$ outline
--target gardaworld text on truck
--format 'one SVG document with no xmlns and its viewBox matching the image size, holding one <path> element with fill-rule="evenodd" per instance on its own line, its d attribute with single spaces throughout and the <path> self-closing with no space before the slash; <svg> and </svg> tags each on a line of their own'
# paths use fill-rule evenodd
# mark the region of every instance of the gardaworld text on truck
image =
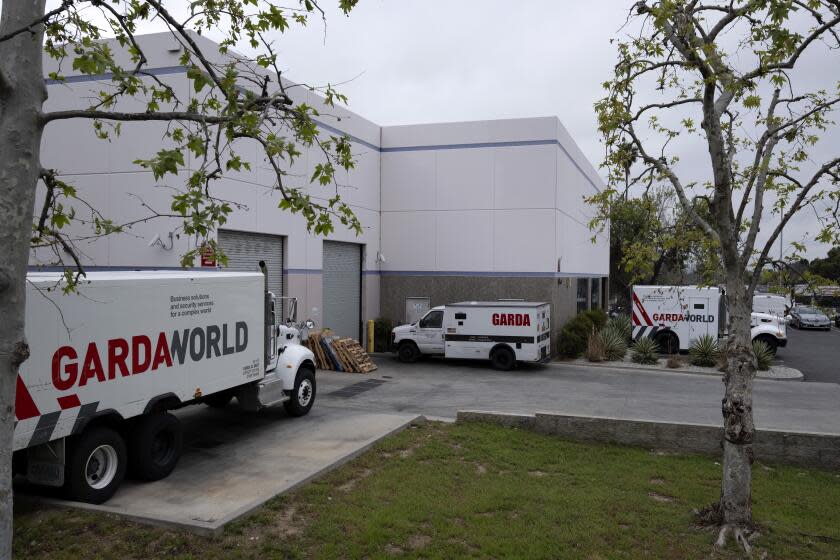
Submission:
<svg viewBox="0 0 840 560">
<path fill-rule="evenodd" d="M 314 355 L 299 343 L 299 326 L 275 324 L 275 296 L 266 290 L 264 273 L 173 271 L 89 272 L 74 293 L 62 295 L 63 277 L 61 273 L 29 273 L 25 329 L 32 356 L 21 366 L 16 387 L 14 446 L 14 470 L 36 484 L 62 487 L 70 499 L 101 504 L 112 496 L 127 473 L 143 480 L 158 480 L 171 474 L 183 450 L 180 421 L 168 411 L 196 403 L 225 407 L 235 396 L 243 410 L 251 410 L 282 403 L 293 417 L 307 414 L 313 405 L 316 391 Z"/>
</svg>

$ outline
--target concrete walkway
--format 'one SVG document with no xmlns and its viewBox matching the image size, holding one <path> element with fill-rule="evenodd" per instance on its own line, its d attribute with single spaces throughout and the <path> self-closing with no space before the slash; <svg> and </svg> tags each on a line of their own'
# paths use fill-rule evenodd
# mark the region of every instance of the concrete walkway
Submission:
<svg viewBox="0 0 840 560">
<path fill-rule="evenodd" d="M 416 415 L 358 411 L 324 406 L 318 399 L 310 414 L 301 418 L 288 417 L 281 406 L 254 414 L 240 412 L 234 405 L 220 411 L 201 406 L 189 407 L 177 413 L 183 424 L 185 437 L 184 453 L 175 471 L 166 479 L 151 483 L 142 483 L 126 480 L 112 499 L 101 506 L 48 499 L 52 504 L 115 514 L 146 523 L 183 528 L 194 532 L 210 534 L 217 532 L 227 523 L 241 517 L 275 496 L 289 491 L 356 457 L 380 439 L 401 429 L 416 419 Z"/>
<path fill-rule="evenodd" d="M 328 372 L 318 372 L 321 391 L 334 390 L 372 377 L 386 381 L 373 389 L 350 398 L 321 402 L 321 406 L 339 406 L 358 410 L 416 414 L 440 417 L 454 418 L 459 410 L 487 410 L 531 414 L 538 411 L 656 421 L 716 424 L 721 422 L 720 404 L 724 388 L 719 377 L 662 372 L 619 370 L 581 366 L 522 366 L 511 372 L 493 371 L 486 362 L 469 362 L 426 359 L 414 364 L 402 364 L 389 354 L 373 358 L 380 369 L 366 376 Z M 784 383 L 773 381 L 755 380 L 754 408 L 757 428 L 764 429 L 840 434 L 840 383 Z"/>
</svg>

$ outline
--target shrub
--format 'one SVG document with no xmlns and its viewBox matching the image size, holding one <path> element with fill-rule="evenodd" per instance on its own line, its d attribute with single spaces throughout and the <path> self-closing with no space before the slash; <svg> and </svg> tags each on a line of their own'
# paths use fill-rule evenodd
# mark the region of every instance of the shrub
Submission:
<svg viewBox="0 0 840 560">
<path fill-rule="evenodd" d="M 616 361 L 623 360 L 627 352 L 627 338 L 619 328 L 609 323 L 600 333 L 603 345 L 604 355 L 607 360 L 612 361 Z"/>
<path fill-rule="evenodd" d="M 568 321 L 562 328 L 559 336 L 558 349 L 559 355 L 569 358 L 577 358 L 586 350 L 589 336 L 595 327 L 590 318 L 581 314 Z"/>
<path fill-rule="evenodd" d="M 764 341 L 756 340 L 752 344 L 754 354 L 756 358 L 758 370 L 765 371 L 769 369 L 773 362 L 774 358 L 773 354 L 768 345 Z"/>
<path fill-rule="evenodd" d="M 609 320 L 606 328 L 614 329 L 620 333 L 621 333 L 625 341 L 630 339 L 632 336 L 632 325 L 630 317 L 626 315 L 619 315 Z"/>
<path fill-rule="evenodd" d="M 631 359 L 635 363 L 651 365 L 657 363 L 658 355 L 660 351 L 659 346 L 655 340 L 647 337 L 642 337 L 634 343 L 632 348 Z"/>
<path fill-rule="evenodd" d="M 583 316 L 589 318 L 596 330 L 600 331 L 605 327 L 607 323 L 608 317 L 605 311 L 601 309 L 592 309 L 579 314 L 579 316 Z"/>
<path fill-rule="evenodd" d="M 710 335 L 706 334 L 701 336 L 693 341 L 689 347 L 688 353 L 690 363 L 696 366 L 707 367 L 714 367 L 718 362 L 721 354 L 719 345 L 717 339 Z"/>
<path fill-rule="evenodd" d="M 389 351 L 391 332 L 393 328 L 393 324 L 390 319 L 382 318 L 377 318 L 374 322 L 374 350 L 377 352 L 385 352 Z"/>
<path fill-rule="evenodd" d="M 593 329 L 588 337 L 586 349 L 584 353 L 586 359 L 592 362 L 600 362 L 606 360 L 606 354 L 604 341 L 602 333 Z"/>
</svg>

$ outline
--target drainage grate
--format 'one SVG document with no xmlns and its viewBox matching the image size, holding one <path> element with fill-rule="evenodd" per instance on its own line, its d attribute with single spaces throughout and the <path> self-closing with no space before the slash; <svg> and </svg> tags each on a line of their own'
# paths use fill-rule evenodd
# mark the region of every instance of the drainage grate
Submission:
<svg viewBox="0 0 840 560">
<path fill-rule="evenodd" d="M 384 379 L 369 379 L 364 381 L 350 385 L 335 391 L 328 394 L 328 396 L 332 396 L 344 398 L 350 398 L 367 391 L 373 389 L 386 382 Z"/>
</svg>

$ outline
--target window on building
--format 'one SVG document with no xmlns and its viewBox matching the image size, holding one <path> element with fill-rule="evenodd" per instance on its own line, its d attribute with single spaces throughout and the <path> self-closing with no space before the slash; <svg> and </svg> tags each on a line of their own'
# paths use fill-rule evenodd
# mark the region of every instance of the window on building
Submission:
<svg viewBox="0 0 840 560">
<path fill-rule="evenodd" d="M 598 309 L 602 308 L 601 295 L 601 278 L 592 278 L 590 286 L 591 286 L 591 300 L 590 309 Z"/>
<path fill-rule="evenodd" d="M 577 278 L 577 313 L 580 313 L 589 309 L 588 297 L 589 291 L 589 278 Z"/>
</svg>

